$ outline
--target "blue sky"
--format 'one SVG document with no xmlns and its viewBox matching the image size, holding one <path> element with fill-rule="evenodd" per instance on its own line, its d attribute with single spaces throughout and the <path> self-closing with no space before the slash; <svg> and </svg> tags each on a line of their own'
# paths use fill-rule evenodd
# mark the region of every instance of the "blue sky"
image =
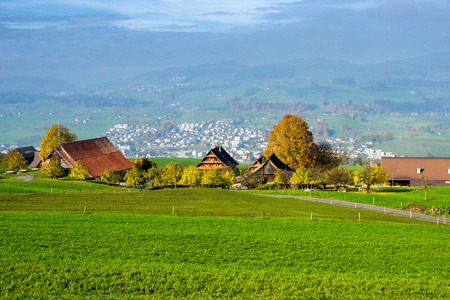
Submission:
<svg viewBox="0 0 450 300">
<path fill-rule="evenodd" d="M 217 62 L 233 60 L 240 63 L 253 65 L 277 62 L 300 58 L 325 57 L 356 62 L 372 62 L 405 58 L 450 50 L 450 0 L 305 0 L 301 1 L 277 0 L 212 1 L 204 0 L 189 1 L 101 0 L 0 0 L 0 77 L 33 75 L 58 77 L 81 85 L 126 77 L 159 68 Z"/>
</svg>

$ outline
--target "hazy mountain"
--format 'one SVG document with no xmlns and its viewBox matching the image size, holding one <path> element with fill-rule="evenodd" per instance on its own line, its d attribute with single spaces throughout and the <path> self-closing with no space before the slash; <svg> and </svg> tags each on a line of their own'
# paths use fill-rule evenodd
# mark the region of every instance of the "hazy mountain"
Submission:
<svg viewBox="0 0 450 300">
<path fill-rule="evenodd" d="M 47 77 L 11 77 L 9 78 L 0 78 L 0 92 L 17 92 L 33 94 L 46 93 L 73 92 L 81 90 L 81 88 L 71 83 L 61 80 L 53 78 Z"/>
</svg>

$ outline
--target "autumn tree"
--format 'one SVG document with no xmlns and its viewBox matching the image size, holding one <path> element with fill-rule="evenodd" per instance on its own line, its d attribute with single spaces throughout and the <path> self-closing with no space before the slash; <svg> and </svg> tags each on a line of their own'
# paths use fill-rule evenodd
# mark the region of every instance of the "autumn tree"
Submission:
<svg viewBox="0 0 450 300">
<path fill-rule="evenodd" d="M 6 156 L 6 154 L 2 152 L 0 152 L 0 167 L 2 167 L 7 168 L 8 166 Z"/>
<path fill-rule="evenodd" d="M 379 185 L 387 183 L 389 179 L 389 175 L 383 167 L 375 165 L 376 166 L 367 166 L 356 171 L 354 175 L 354 180 L 355 184 L 359 184 L 368 186 L 366 192 L 369 194 L 370 186 L 375 185 Z"/>
<path fill-rule="evenodd" d="M 50 154 L 53 149 L 63 143 L 72 142 L 78 140 L 78 139 L 75 133 L 70 132 L 70 129 L 61 125 L 54 124 L 50 126 L 42 140 L 40 142 L 40 151 L 39 156 L 42 161 Z"/>
<path fill-rule="evenodd" d="M 84 179 L 89 177 L 89 170 L 80 160 L 76 161 L 76 166 L 72 168 L 71 169 L 69 173 L 69 177 L 74 178 L 76 178 L 84 180 Z"/>
<path fill-rule="evenodd" d="M 309 171 L 311 175 L 311 183 L 312 185 L 316 185 L 322 188 L 323 189 L 325 189 L 327 184 L 327 179 L 326 175 L 321 168 L 315 167 L 310 169 L 309 170 Z"/>
<path fill-rule="evenodd" d="M 176 183 L 180 181 L 183 173 L 183 167 L 180 163 L 176 162 L 172 162 L 167 165 L 166 166 L 161 174 L 162 181 L 166 183 L 171 183 L 172 185 L 176 185 Z"/>
<path fill-rule="evenodd" d="M 347 170 L 342 167 L 337 167 L 330 170 L 326 173 L 326 177 L 327 183 L 332 184 L 334 185 L 334 189 L 335 191 L 341 186 L 343 186 L 349 184 L 353 182 L 353 177 L 351 171 Z"/>
<path fill-rule="evenodd" d="M 147 180 L 152 183 L 152 185 L 153 187 L 155 183 L 158 184 L 162 181 L 161 177 L 162 169 L 158 168 L 154 167 L 156 168 L 150 168 L 147 172 Z"/>
<path fill-rule="evenodd" d="M 13 150 L 8 150 L 5 159 L 7 163 L 8 168 L 14 170 L 25 169 L 28 167 L 27 162 L 19 152 L 15 149 Z"/>
<path fill-rule="evenodd" d="M 288 183 L 289 183 L 290 179 L 290 178 L 286 173 L 277 171 L 275 174 L 274 182 L 280 187 L 282 184 L 285 188 Z"/>
<path fill-rule="evenodd" d="M 236 183 L 234 171 L 230 169 L 231 170 L 226 170 L 222 172 L 221 173 L 221 183 L 225 186 L 230 186 Z"/>
<path fill-rule="evenodd" d="M 200 185 L 202 177 L 202 171 L 197 168 L 194 166 L 187 166 L 183 171 L 181 179 L 181 183 L 191 186 L 191 187 Z"/>
<path fill-rule="evenodd" d="M 43 169 L 42 170 L 43 173 L 48 176 L 52 178 L 52 180 L 55 179 L 57 179 L 63 175 L 63 170 L 58 166 L 56 161 L 55 160 L 51 160 L 47 167 Z"/>
<path fill-rule="evenodd" d="M 133 168 L 126 173 L 124 177 L 125 182 L 134 186 L 144 184 L 145 182 L 144 172 L 135 166 L 133 166 Z"/>
<path fill-rule="evenodd" d="M 119 170 L 113 169 L 106 169 L 101 173 L 100 178 L 101 180 L 106 181 L 108 186 L 110 182 L 115 182 L 123 180 Z"/>
<path fill-rule="evenodd" d="M 294 172 L 290 180 L 291 185 L 292 184 L 296 184 L 303 187 L 305 185 L 309 185 L 311 182 L 312 181 L 312 177 L 310 173 L 306 168 L 300 167 Z"/>
<path fill-rule="evenodd" d="M 220 179 L 220 175 L 217 169 L 209 169 L 204 172 L 202 177 L 201 184 L 204 186 L 212 187 L 220 185 L 221 181 Z"/>
</svg>

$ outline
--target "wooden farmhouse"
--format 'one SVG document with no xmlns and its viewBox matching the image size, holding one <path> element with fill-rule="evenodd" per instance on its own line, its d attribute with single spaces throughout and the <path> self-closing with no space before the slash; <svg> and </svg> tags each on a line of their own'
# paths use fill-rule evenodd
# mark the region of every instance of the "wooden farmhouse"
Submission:
<svg viewBox="0 0 450 300">
<path fill-rule="evenodd" d="M 275 154 L 273 154 L 268 158 L 249 174 L 250 175 L 258 173 L 258 172 L 264 176 L 267 180 L 267 182 L 274 182 L 276 173 L 279 172 L 285 173 L 286 175 L 291 176 L 293 172 L 293 170 L 279 159 Z"/>
<path fill-rule="evenodd" d="M 106 170 L 115 170 L 125 172 L 133 167 L 133 163 L 123 156 L 121 152 L 110 142 L 107 137 L 79 141 L 62 144 L 54 149 L 47 158 L 45 163 L 47 164 L 50 160 L 56 160 L 57 164 L 67 171 L 69 169 L 75 167 L 79 160 L 89 171 L 89 177 L 94 178 L 98 177 Z"/>
<path fill-rule="evenodd" d="M 450 186 L 450 158 L 439 158 L 417 157 L 381 157 L 381 164 L 386 170 L 390 178 L 389 183 L 390 185 L 411 186 L 420 186 L 425 176 L 429 184 L 438 185 L 445 185 Z"/>
<path fill-rule="evenodd" d="M 257 159 L 253 163 L 248 169 L 248 170 L 252 172 L 253 171 L 259 167 L 265 160 L 265 157 L 263 156 Z"/>
<path fill-rule="evenodd" d="M 211 149 L 205 156 L 197 166 L 198 169 L 211 169 L 230 168 L 232 169 L 238 165 L 238 164 L 228 153 L 223 147 L 219 146 L 218 147 Z"/>
<path fill-rule="evenodd" d="M 27 146 L 29 147 L 24 147 L 15 149 L 19 152 L 19 153 L 27 162 L 28 167 L 32 168 L 36 168 L 40 167 L 41 163 L 39 156 L 39 151 L 37 151 L 35 147 L 31 146 Z"/>
</svg>

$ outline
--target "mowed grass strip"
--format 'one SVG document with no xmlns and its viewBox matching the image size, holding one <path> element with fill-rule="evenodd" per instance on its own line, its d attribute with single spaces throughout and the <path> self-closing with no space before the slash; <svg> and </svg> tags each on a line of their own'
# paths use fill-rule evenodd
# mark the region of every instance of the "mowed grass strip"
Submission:
<svg viewBox="0 0 450 300">
<path fill-rule="evenodd" d="M 84 207 L 89 214 L 135 214 L 191 216 L 243 217 L 262 218 L 263 214 L 265 218 L 290 218 L 310 220 L 313 212 L 313 220 L 331 220 L 358 221 L 360 213 L 362 222 L 378 222 L 420 224 L 434 226 L 433 223 L 423 221 L 362 210 L 331 205 L 292 198 L 275 198 L 219 189 L 200 189 L 180 188 L 178 189 L 146 190 L 135 190 L 116 192 L 69 193 L 49 194 L 22 194 L 0 195 L 0 211 L 9 212 L 20 211 L 84 213 Z"/>
<path fill-rule="evenodd" d="M 327 221 L 313 222 L 305 220 L 274 219 L 161 216 L 143 215 L 103 214 L 30 213 L 11 212 L 0 214 L 0 283 L 0 293 L 5 298 L 89 298 L 96 299 L 111 298 L 177 298 L 292 299 L 296 298 L 331 299 L 450 299 L 450 278 L 446 263 L 450 260 L 450 231 L 448 227 L 434 227 L 399 224 L 383 224 Z"/>
</svg>

